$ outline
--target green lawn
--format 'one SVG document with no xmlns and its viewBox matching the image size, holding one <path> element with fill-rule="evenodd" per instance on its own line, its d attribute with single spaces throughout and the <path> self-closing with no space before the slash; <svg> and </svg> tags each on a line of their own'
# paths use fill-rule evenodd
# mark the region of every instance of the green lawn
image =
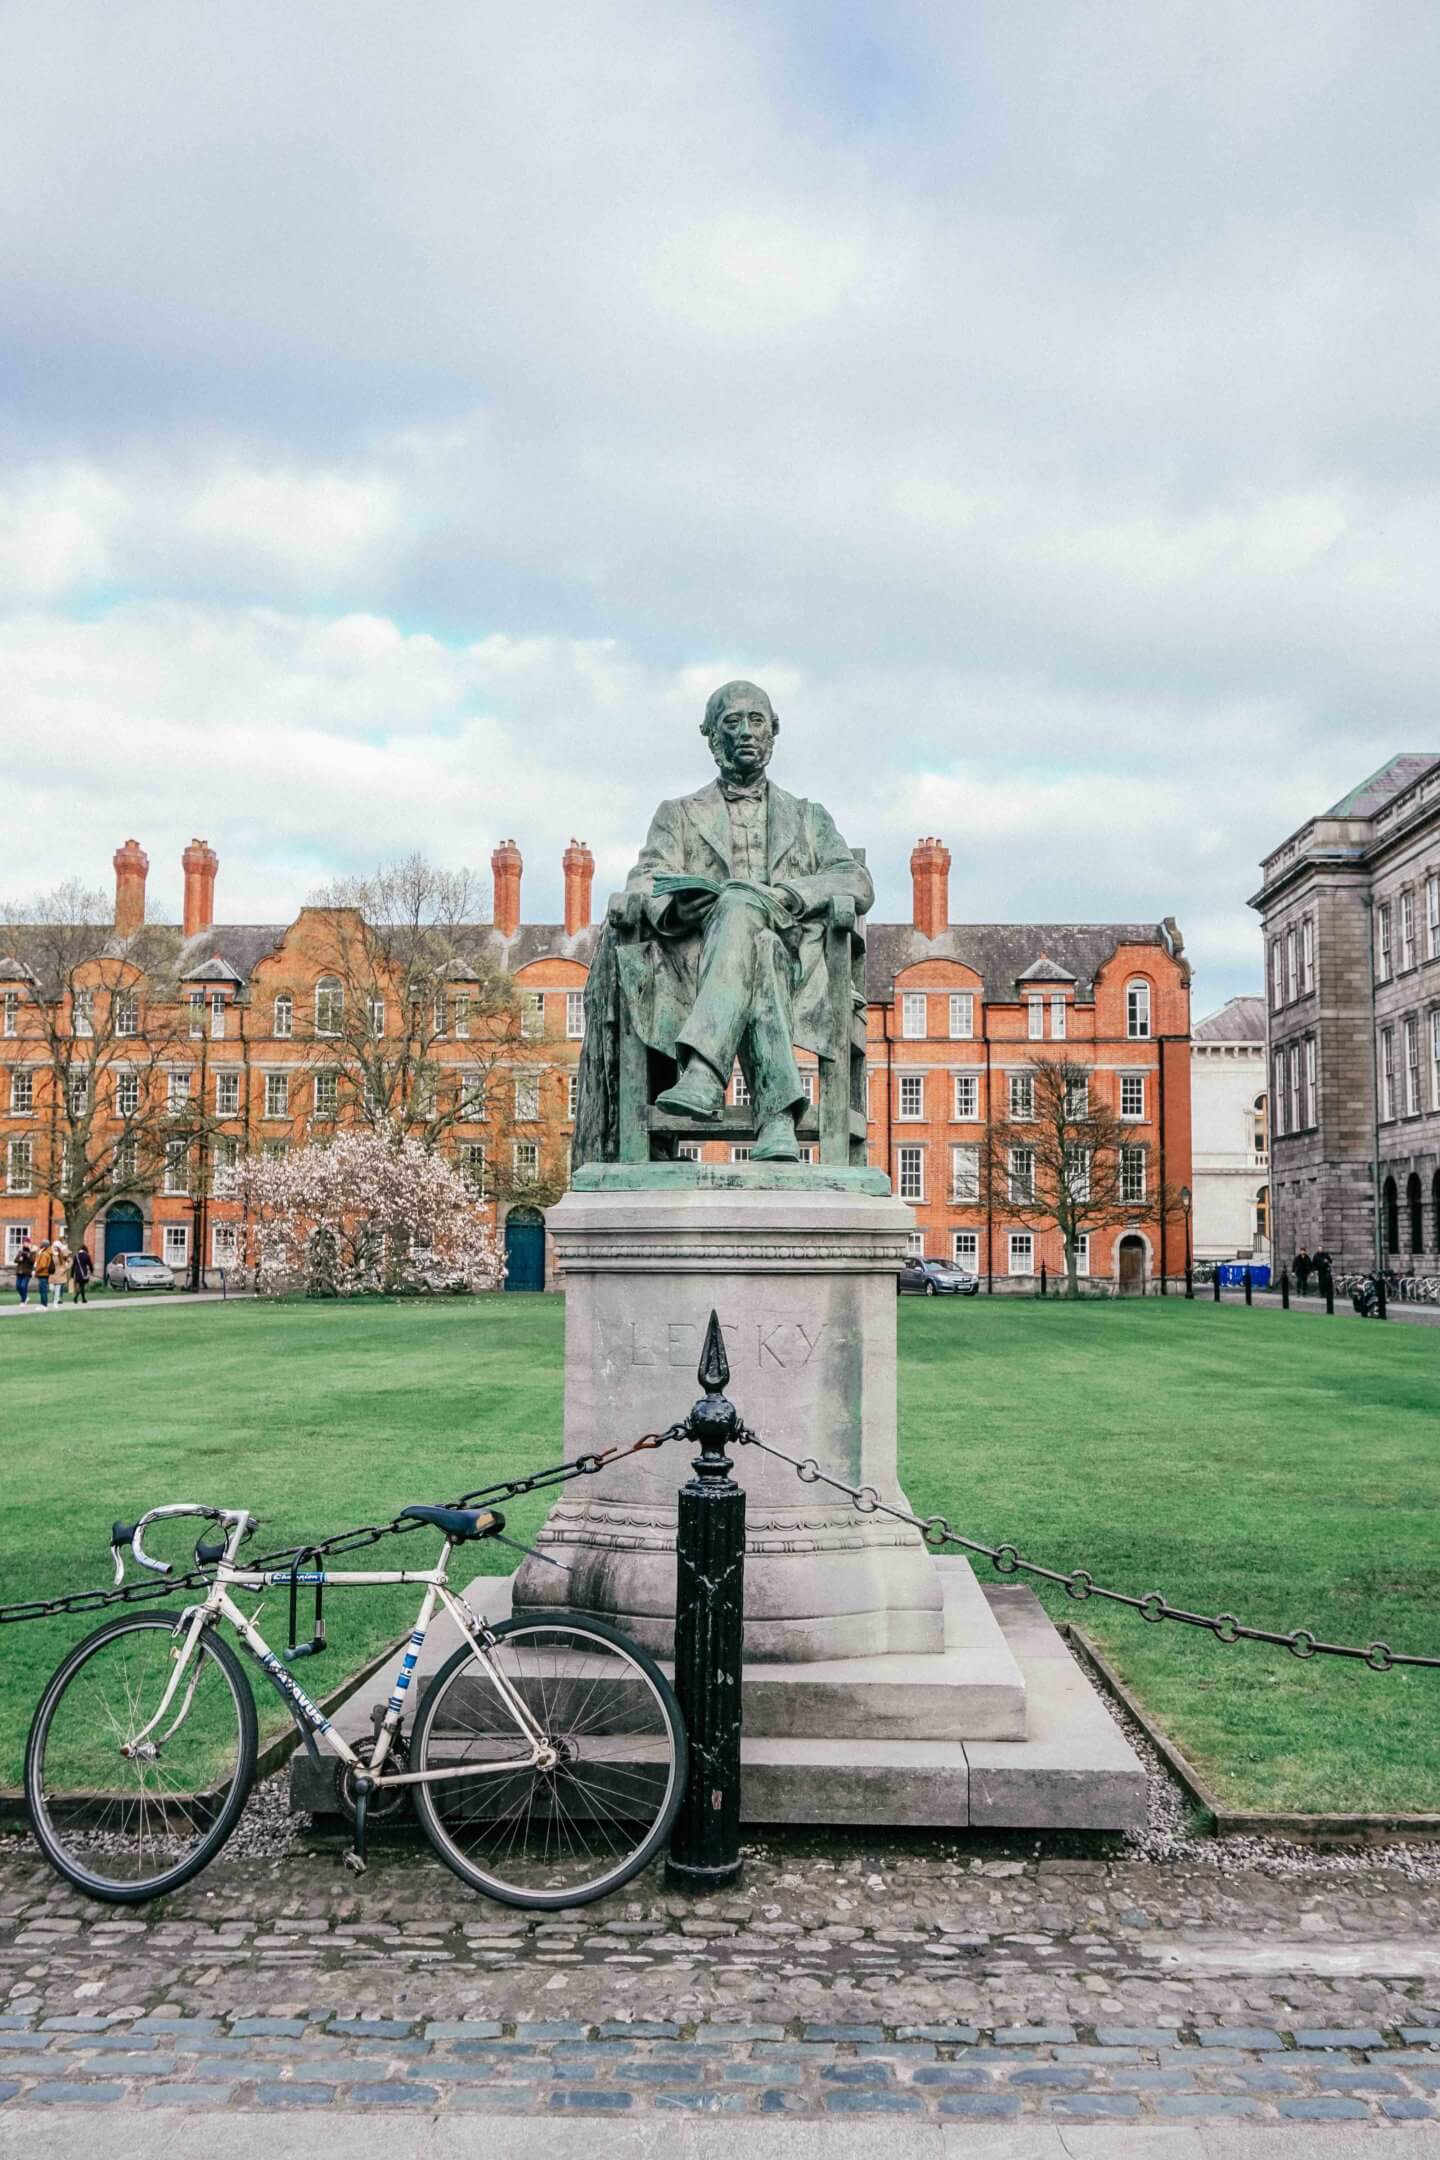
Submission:
<svg viewBox="0 0 1440 2160">
<path fill-rule="evenodd" d="M 1384 1328 L 1178 1301 L 1074 1305 L 977 1300 L 900 1306 L 902 1469 L 912 1502 L 993 1543 L 1007 1538 L 1051 1565 L 1088 1567 L 1098 1580 L 1263 1624 L 1440 1652 L 1440 1450 L 1435 1413 L 1440 1336 L 1422 1328 Z M 180 1497 L 253 1508 L 268 1548 L 554 1461 L 560 1452 L 562 1304 L 545 1297 L 356 1306 L 253 1305 L 6 1322 L 0 1330 L 0 1425 L 8 1448 L 0 1507 L 0 1602 L 107 1580 L 110 1519 Z M 1051 1609 L 1083 1620 L 1161 1722 L 1232 1805 L 1313 1809 L 1440 1810 L 1440 1674 L 1390 1674 L 1243 1645 L 1224 1650 L 1205 1635 L 1058 1597 Z M 30 1706 L 63 1647 L 91 1624 L 55 1621 L 0 1634 L 0 1783 L 15 1783 Z M 334 1651 L 304 1672 L 314 1692 L 409 1624 L 415 1592 L 336 1592 L 328 1610 Z M 510 1512 L 521 1537 L 544 1513 L 538 1498 Z M 277 1594 L 263 1624 L 282 1645 L 286 1617 Z M 489 1547 L 490 1565 L 508 1571 L 515 1555 Z M 180 1531 L 158 1549 L 188 1559 Z M 763 1403 L 740 1408 L 764 1430 Z"/>
</svg>

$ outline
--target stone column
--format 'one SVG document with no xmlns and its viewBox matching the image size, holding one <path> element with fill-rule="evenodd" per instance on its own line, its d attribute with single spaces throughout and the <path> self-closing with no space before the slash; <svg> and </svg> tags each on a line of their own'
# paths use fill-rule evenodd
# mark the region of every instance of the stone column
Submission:
<svg viewBox="0 0 1440 2160">
<path fill-rule="evenodd" d="M 609 1189 L 572 1190 L 547 1216 L 567 1288 L 565 1450 L 569 1458 L 670 1426 L 690 1409 L 706 1321 L 713 1306 L 723 1325 L 732 1377 L 728 1391 L 747 1425 L 853 1484 L 872 1483 L 883 1497 L 896 1494 L 896 1275 L 913 1217 L 907 1205 L 854 1187 L 874 1173 L 839 1173 L 829 1188 L 815 1171 L 774 1171 L 791 1189 L 772 1189 L 760 1166 L 615 1166 L 578 1173 Z M 807 1661 L 942 1650 L 944 1629 L 939 1575 L 918 1533 L 799 1482 L 792 1470 L 742 1446 L 734 1468 L 749 1500 L 744 1640 L 747 1660 Z M 612 1620 L 663 1656 L 673 1650 L 676 1496 L 691 1467 L 684 1448 L 642 1454 L 567 1489 L 542 1528 L 537 1546 L 571 1572 L 527 1560 L 515 1580 L 515 1607 L 570 1605 Z"/>
</svg>

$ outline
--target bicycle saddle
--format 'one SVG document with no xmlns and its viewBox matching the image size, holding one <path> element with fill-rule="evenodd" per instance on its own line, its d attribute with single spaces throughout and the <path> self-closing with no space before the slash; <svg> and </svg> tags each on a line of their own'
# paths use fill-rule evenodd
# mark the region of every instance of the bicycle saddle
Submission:
<svg viewBox="0 0 1440 2160">
<path fill-rule="evenodd" d="M 505 1523 L 504 1515 L 496 1510 L 469 1510 L 439 1506 L 416 1505 L 403 1508 L 399 1517 L 433 1525 L 453 1541 L 462 1542 L 498 1535 L 503 1531 Z"/>
</svg>

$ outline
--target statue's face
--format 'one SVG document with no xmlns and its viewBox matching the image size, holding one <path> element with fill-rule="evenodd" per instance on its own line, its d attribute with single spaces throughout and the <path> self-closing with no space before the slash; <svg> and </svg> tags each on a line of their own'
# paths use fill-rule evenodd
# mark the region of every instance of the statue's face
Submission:
<svg viewBox="0 0 1440 2160">
<path fill-rule="evenodd" d="M 758 704 L 752 694 L 738 696 L 727 703 L 715 720 L 709 734 L 711 748 L 723 777 L 742 782 L 753 781 L 763 773 L 773 753 L 776 729 L 775 717 L 767 705 Z"/>
</svg>

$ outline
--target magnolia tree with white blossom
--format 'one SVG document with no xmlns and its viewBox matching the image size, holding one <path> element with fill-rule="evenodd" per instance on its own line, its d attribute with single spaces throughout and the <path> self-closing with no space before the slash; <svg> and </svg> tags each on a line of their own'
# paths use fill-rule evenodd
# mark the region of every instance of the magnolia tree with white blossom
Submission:
<svg viewBox="0 0 1440 2160">
<path fill-rule="evenodd" d="M 341 1131 L 330 1139 L 270 1158 L 251 1154 L 217 1180 L 218 1195 L 247 1205 L 259 1292 L 269 1295 L 345 1296 L 410 1288 L 423 1276 L 476 1288 L 493 1286 L 502 1270 L 495 1238 L 483 1215 L 472 1185 L 438 1154 L 392 1127 Z"/>
</svg>

